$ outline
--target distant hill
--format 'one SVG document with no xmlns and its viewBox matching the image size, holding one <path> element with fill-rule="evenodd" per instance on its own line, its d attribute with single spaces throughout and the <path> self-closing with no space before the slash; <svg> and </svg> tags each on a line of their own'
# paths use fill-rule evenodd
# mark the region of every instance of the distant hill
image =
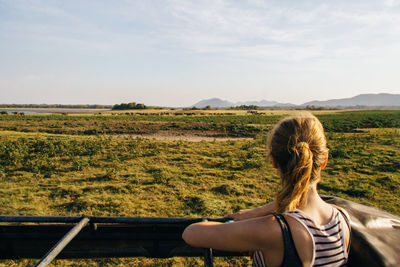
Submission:
<svg viewBox="0 0 400 267">
<path fill-rule="evenodd" d="M 362 94 L 349 98 L 338 99 L 334 99 L 323 101 L 313 101 L 307 102 L 299 106 L 323 106 L 330 107 L 341 106 L 345 107 L 360 106 L 400 106 L 400 94 L 393 94 L 381 93 L 379 94 Z M 296 105 L 289 103 L 280 103 L 275 101 L 271 101 L 263 100 L 259 101 L 231 102 L 226 100 L 222 100 L 218 98 L 213 98 L 209 99 L 202 100 L 191 106 L 199 108 L 203 108 L 207 106 L 215 108 L 225 108 L 243 105 L 255 105 L 261 107 L 296 107 Z"/>
<path fill-rule="evenodd" d="M 203 108 L 207 106 L 210 106 L 214 108 L 225 108 L 238 106 L 245 105 L 255 105 L 260 107 L 279 106 L 293 106 L 295 105 L 289 103 L 285 104 L 274 101 L 260 100 L 262 101 L 251 101 L 229 102 L 231 101 L 222 100 L 218 98 L 212 98 L 210 99 L 202 100 L 191 106 L 193 106 L 199 108 Z"/>
<path fill-rule="evenodd" d="M 301 104 L 304 106 L 308 105 L 312 106 L 400 106 L 400 94 L 392 94 L 383 93 L 379 94 L 362 94 L 349 98 L 337 99 L 333 99 L 325 101 L 312 101 Z"/>
<path fill-rule="evenodd" d="M 193 105 L 195 107 L 199 108 L 203 108 L 207 106 L 210 106 L 214 108 L 218 107 L 223 108 L 234 106 L 234 103 L 232 102 L 227 101 L 219 99 L 220 98 L 212 98 L 210 99 L 202 100 Z"/>
</svg>

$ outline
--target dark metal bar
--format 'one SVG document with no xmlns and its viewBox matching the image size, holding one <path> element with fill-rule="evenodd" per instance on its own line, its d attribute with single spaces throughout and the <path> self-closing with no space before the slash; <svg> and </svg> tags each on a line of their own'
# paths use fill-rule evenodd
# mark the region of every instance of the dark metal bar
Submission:
<svg viewBox="0 0 400 267">
<path fill-rule="evenodd" d="M 89 221 L 89 218 L 84 218 L 76 225 L 58 242 L 35 266 L 36 267 L 46 267 L 63 249 L 80 231 L 84 226 L 86 226 Z"/>
<path fill-rule="evenodd" d="M 81 216 L 0 216 L 0 222 L 25 222 L 46 223 L 75 223 L 79 222 L 82 218 Z"/>
<path fill-rule="evenodd" d="M 212 249 L 210 248 L 205 248 L 204 251 L 204 266 L 207 267 L 213 267 L 213 262 Z M 208 219 L 205 218 L 201 221 L 205 222 L 209 220 Z"/>
<path fill-rule="evenodd" d="M 198 218 L 169 218 L 137 217 L 88 217 L 91 223 L 115 223 L 138 224 L 152 224 L 150 223 L 159 224 L 174 224 L 178 223 L 189 224 L 199 222 L 204 219 Z M 22 222 L 45 223 L 76 223 L 80 221 L 83 217 L 75 216 L 0 216 L 0 222 Z M 227 218 L 210 218 L 209 221 L 224 222 L 228 220 Z"/>
<path fill-rule="evenodd" d="M 206 248 L 204 254 L 204 266 L 207 267 L 213 267 L 213 250 L 210 248 Z"/>
</svg>

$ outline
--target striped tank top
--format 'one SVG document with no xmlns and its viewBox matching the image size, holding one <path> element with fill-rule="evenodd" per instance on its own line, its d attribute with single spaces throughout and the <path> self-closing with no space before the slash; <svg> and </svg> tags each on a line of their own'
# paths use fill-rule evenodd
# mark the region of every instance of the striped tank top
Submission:
<svg viewBox="0 0 400 267">
<path fill-rule="evenodd" d="M 347 216 L 334 207 L 333 208 L 333 215 L 331 221 L 324 225 L 318 226 L 309 216 L 298 210 L 291 212 L 286 212 L 285 214 L 297 220 L 306 228 L 313 240 L 313 257 L 310 266 L 345 266 L 347 263 L 348 255 L 350 244 L 346 250 L 346 243 L 343 229 L 347 223 L 350 231 L 350 227 Z M 253 254 L 253 267 L 260 267 L 265 266 L 262 253 L 258 251 Z M 289 227 L 287 224 L 287 226 L 291 242 L 293 242 Z M 287 242 L 283 244 L 287 247 Z M 298 251 L 294 251 L 296 256 Z M 295 250 L 294 244 L 292 246 L 294 250 Z M 302 265 L 300 261 L 298 265 Z M 282 231 L 284 230 L 281 225 Z"/>
</svg>

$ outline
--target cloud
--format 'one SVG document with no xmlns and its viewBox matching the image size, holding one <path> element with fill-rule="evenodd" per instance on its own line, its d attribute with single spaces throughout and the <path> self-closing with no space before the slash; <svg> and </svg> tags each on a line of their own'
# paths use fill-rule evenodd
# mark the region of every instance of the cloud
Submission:
<svg viewBox="0 0 400 267">
<path fill-rule="evenodd" d="M 176 0 L 168 2 L 170 14 L 165 19 L 168 23 L 157 26 L 166 39 L 173 40 L 183 48 L 196 53 L 215 53 L 244 56 L 253 56 L 268 59 L 293 59 L 306 60 L 320 56 L 331 57 L 343 55 L 343 51 L 359 50 L 354 56 L 360 55 L 364 51 L 364 56 L 368 54 L 370 46 L 384 45 L 387 38 L 391 38 L 398 33 L 400 22 L 399 12 L 391 10 L 379 9 L 371 3 L 356 2 L 348 7 L 342 2 L 328 5 L 326 2 L 322 3 L 314 1 L 315 5 L 303 4 L 293 4 L 293 8 L 280 2 L 258 2 L 250 1 L 247 5 L 240 3 L 228 1 L 193 2 Z"/>
<path fill-rule="evenodd" d="M 40 20 L 18 22 L 9 27 L 9 33 L 23 35 L 52 42 L 101 51 L 124 49 L 129 49 L 129 43 L 137 48 L 183 52 L 197 54 L 217 54 L 232 57 L 245 57 L 269 60 L 310 60 L 320 57 L 333 57 L 343 55 L 343 51 L 359 51 L 354 55 L 368 55 L 369 46 L 382 46 L 388 39 L 398 41 L 400 31 L 400 17 L 396 6 L 399 1 L 387 1 L 379 6 L 375 1 L 337 1 L 333 3 L 317 1 L 263 1 L 257 0 L 237 1 L 216 0 L 194 1 L 175 0 L 155 1 L 124 1 L 111 3 L 107 1 L 63 2 L 64 4 L 39 0 L 23 1 L 6 1 L 1 1 Z M 91 16 L 84 16 L 79 9 L 87 9 Z M 391 6 L 387 10 L 382 6 Z"/>
<path fill-rule="evenodd" d="M 173 43 L 184 50 L 195 53 L 211 53 L 228 54 L 232 56 L 254 56 L 279 57 L 283 54 L 293 54 L 294 43 L 298 43 L 299 54 L 315 56 L 315 52 L 309 54 L 310 47 L 317 46 L 304 37 L 310 33 L 310 29 L 299 27 L 298 23 L 309 23 L 315 21 L 319 7 L 307 14 L 280 7 L 274 7 L 262 10 L 253 6 L 244 6 L 225 1 L 194 2 L 174 0 L 176 1 L 169 1 L 166 9 L 170 13 L 163 13 L 162 19 L 158 18 L 156 28 L 160 38 Z"/>
<path fill-rule="evenodd" d="M 384 3 L 389 7 L 393 7 L 398 6 L 400 5 L 400 1 L 398 0 L 385 0 Z"/>
</svg>

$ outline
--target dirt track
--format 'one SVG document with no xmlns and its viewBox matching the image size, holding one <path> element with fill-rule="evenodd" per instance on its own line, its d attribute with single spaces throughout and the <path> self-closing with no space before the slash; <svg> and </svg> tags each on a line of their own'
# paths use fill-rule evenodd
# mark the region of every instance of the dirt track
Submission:
<svg viewBox="0 0 400 267">
<path fill-rule="evenodd" d="M 195 142 L 206 141 L 217 141 L 238 140 L 253 140 L 253 138 L 245 137 L 232 137 L 210 136 L 203 136 L 191 134 L 178 134 L 168 133 L 162 132 L 164 133 L 148 134 L 144 134 L 120 135 L 121 136 L 126 136 L 150 139 L 163 140 L 179 140 Z"/>
</svg>

